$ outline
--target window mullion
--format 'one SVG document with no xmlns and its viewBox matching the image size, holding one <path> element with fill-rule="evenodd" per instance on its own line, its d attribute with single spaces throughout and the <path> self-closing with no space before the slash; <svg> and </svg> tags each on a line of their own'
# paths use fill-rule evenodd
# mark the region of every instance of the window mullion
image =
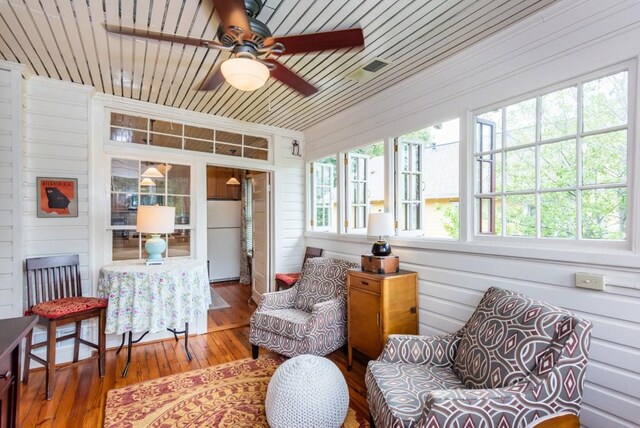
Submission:
<svg viewBox="0 0 640 428">
<path fill-rule="evenodd" d="M 584 126 L 583 109 L 583 82 L 578 83 L 577 100 L 577 124 L 576 149 L 576 219 L 576 239 L 579 240 L 583 238 L 582 233 L 582 190 L 583 163 L 582 154 L 582 142 Z"/>
<path fill-rule="evenodd" d="M 542 115 L 541 108 L 541 98 L 539 95 L 536 99 L 536 105 L 535 146 L 534 150 L 535 162 L 535 202 L 536 206 L 535 210 L 536 216 L 536 238 L 540 238 L 542 234 L 541 229 L 541 215 L 542 211 L 540 191 L 540 151 L 541 151 L 539 142 L 541 141 L 541 119 Z"/>
</svg>

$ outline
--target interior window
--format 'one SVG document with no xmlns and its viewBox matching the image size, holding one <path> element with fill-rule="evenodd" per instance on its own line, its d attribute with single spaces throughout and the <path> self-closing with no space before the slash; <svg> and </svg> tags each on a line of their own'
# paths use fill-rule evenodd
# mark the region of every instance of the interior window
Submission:
<svg viewBox="0 0 640 428">
<path fill-rule="evenodd" d="M 164 257 L 190 256 L 191 252 L 190 225 L 191 201 L 191 166 L 127 159 L 111 159 L 111 208 L 112 260 L 127 260 L 143 258 L 144 244 L 148 236 L 139 234 L 135 229 L 138 205 L 153 205 L 172 206 L 176 208 L 175 232 L 164 237 L 167 242 L 167 249 Z"/>
<path fill-rule="evenodd" d="M 594 79 L 579 79 L 563 88 L 476 115 L 475 150 L 475 194 L 476 234 L 483 235 L 540 238 L 626 240 L 627 209 L 628 71 L 624 71 Z"/>
</svg>

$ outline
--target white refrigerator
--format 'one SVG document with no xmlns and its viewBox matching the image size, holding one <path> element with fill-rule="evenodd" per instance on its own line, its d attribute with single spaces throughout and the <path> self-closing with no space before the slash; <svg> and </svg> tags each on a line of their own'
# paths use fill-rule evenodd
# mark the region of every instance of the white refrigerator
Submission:
<svg viewBox="0 0 640 428">
<path fill-rule="evenodd" d="M 239 279 L 241 247 L 240 237 L 241 233 L 241 201 L 220 200 L 220 201 L 207 201 L 207 238 L 209 269 L 209 281 L 218 281 L 234 280 Z"/>
</svg>

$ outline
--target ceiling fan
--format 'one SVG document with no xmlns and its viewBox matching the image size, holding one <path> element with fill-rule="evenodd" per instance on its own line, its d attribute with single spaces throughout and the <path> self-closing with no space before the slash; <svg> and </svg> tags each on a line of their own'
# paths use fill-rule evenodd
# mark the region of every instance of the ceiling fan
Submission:
<svg viewBox="0 0 640 428">
<path fill-rule="evenodd" d="M 232 53 L 233 57 L 222 62 L 220 66 L 214 67 L 197 89 L 206 91 L 218 88 L 224 81 L 241 90 L 250 91 L 261 88 L 270 76 L 282 82 L 305 96 L 313 95 L 319 90 L 292 71 L 273 57 L 311 52 L 364 46 L 363 32 L 361 28 L 279 37 L 274 37 L 267 26 L 255 18 L 261 11 L 264 0 L 211 0 L 222 22 L 217 31 L 217 40 L 206 40 L 106 24 L 106 30 L 113 33 L 227 51 Z"/>
</svg>

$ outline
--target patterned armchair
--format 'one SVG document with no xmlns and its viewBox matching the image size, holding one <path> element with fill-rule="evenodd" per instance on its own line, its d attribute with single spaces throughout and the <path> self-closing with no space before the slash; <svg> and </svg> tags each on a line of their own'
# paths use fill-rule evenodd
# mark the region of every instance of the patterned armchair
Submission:
<svg viewBox="0 0 640 428">
<path fill-rule="evenodd" d="M 391 335 L 379 358 L 368 365 L 365 378 L 368 400 L 373 422 L 380 428 L 395 427 L 448 427 L 524 427 L 539 418 L 560 413 L 580 413 L 584 379 L 591 333 L 591 323 L 564 310 L 532 299 L 516 292 L 490 287 L 465 326 L 454 334 L 434 337 Z"/>
<path fill-rule="evenodd" d="M 299 280 L 294 287 L 284 291 L 263 294 L 260 302 L 250 321 L 250 336 L 253 358 L 257 358 L 260 346 L 290 357 L 305 354 L 323 356 L 343 346 L 346 341 L 346 273 L 348 269 L 358 268 L 359 265 L 342 260 L 318 257 L 308 259 L 304 265 Z"/>
</svg>

